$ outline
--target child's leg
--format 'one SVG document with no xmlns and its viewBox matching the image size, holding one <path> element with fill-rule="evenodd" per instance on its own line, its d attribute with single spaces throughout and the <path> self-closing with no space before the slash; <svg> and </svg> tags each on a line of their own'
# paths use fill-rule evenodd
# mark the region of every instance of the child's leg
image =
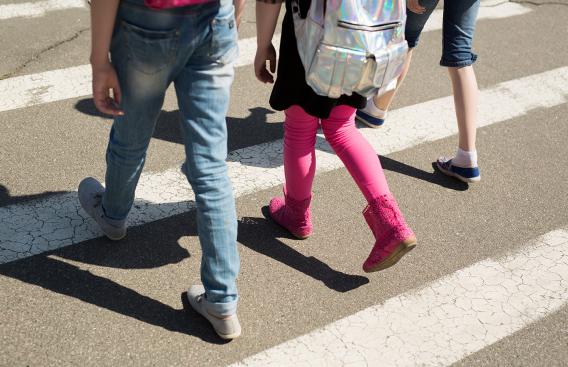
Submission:
<svg viewBox="0 0 568 367">
<path fill-rule="evenodd" d="M 289 108 L 285 111 L 286 118 L 284 124 L 284 165 L 287 195 L 296 200 L 303 200 L 311 196 L 311 191 L 316 165 L 315 148 L 316 136 L 319 119 L 308 114 L 299 106 L 296 105 Z"/>
<path fill-rule="evenodd" d="M 351 107 L 342 105 L 334 108 L 328 118 L 322 121 L 322 126 L 323 132 L 328 142 L 344 164 L 367 200 L 369 202 L 382 195 L 390 193 L 378 156 L 367 140 L 360 133 L 354 124 L 355 109 Z"/>
<path fill-rule="evenodd" d="M 452 159 L 441 158 L 436 162 L 442 172 L 466 182 L 475 182 L 480 180 L 480 174 L 477 162 L 476 141 L 476 132 L 478 89 L 475 74 L 472 66 L 477 57 L 472 51 L 472 44 L 475 28 L 475 24 L 480 4 L 480 0 L 465 0 L 457 2 L 448 2 L 444 4 L 443 36 L 443 54 L 439 65 L 448 67 L 454 94 L 454 101 L 459 133 L 459 142 L 456 154 Z"/>
<path fill-rule="evenodd" d="M 416 14 L 408 10 L 405 28 L 405 37 L 408 43 L 409 50 L 405 60 L 401 74 L 398 78 L 396 88 L 387 92 L 380 96 L 373 97 L 373 103 L 368 100 L 367 107 L 359 113 L 359 119 L 363 122 L 372 127 L 377 127 L 382 125 L 395 95 L 402 84 L 408 72 L 412 57 L 413 49 L 417 46 L 420 36 L 427 21 L 438 4 L 439 0 L 421 0 L 420 4 L 427 9 L 423 14 Z"/>
<path fill-rule="evenodd" d="M 119 27 L 112 38 L 111 57 L 121 86 L 122 96 L 121 106 L 126 115 L 115 117 L 111 131 L 106 156 L 107 167 L 105 180 L 106 188 L 102 202 L 106 214 L 112 219 L 125 219 L 133 203 L 136 187 L 145 162 L 146 154 L 169 82 L 169 74 L 174 62 L 160 59 L 159 54 L 174 47 L 176 36 L 168 23 L 163 32 L 153 28 L 154 24 L 145 25 L 150 17 L 142 11 L 137 12 L 121 9 L 116 23 L 127 22 L 154 29 L 152 35 L 161 34 L 160 40 L 147 43 L 148 35 L 141 34 L 139 29 L 133 29 L 127 26 Z M 129 47 L 126 47 L 125 39 L 129 39 Z M 148 58 L 147 54 L 152 54 L 154 58 Z"/>
<path fill-rule="evenodd" d="M 126 236 L 126 218 L 133 204 L 137 184 L 145 162 L 146 153 L 164 98 L 169 82 L 169 74 L 174 65 L 172 59 L 161 57 L 168 52 L 174 54 L 177 43 L 177 36 L 171 21 L 176 21 L 175 17 L 164 20 L 168 15 L 156 15 L 142 7 L 132 8 L 122 2 L 119 8 L 110 49 L 112 63 L 117 75 L 121 91 L 121 107 L 125 115 L 116 116 L 110 133 L 106 157 L 107 167 L 105 180 L 106 188 L 95 178 L 89 177 L 83 180 L 79 186 L 78 196 L 81 204 L 88 214 L 95 219 L 109 239 L 118 240 Z M 127 24 L 137 24 L 136 28 Z"/>
<path fill-rule="evenodd" d="M 475 151 L 476 125 L 477 115 L 476 111 L 478 90 L 475 75 L 472 66 L 477 57 L 472 51 L 472 42 L 475 29 L 475 23 L 479 9 L 480 0 L 465 0 L 458 2 L 449 2 L 444 5 L 443 36 L 443 54 L 440 64 L 448 68 L 452 84 L 459 131 L 459 148 L 465 151 Z"/>
<path fill-rule="evenodd" d="M 234 198 L 226 162 L 227 154 L 227 132 L 226 115 L 229 107 L 230 91 L 234 76 L 234 64 L 237 48 L 237 32 L 234 26 L 234 8 L 231 0 L 220 0 L 218 9 L 213 7 L 184 16 L 182 32 L 192 36 L 189 42 L 180 42 L 178 53 L 181 67 L 174 80 L 181 116 L 181 129 L 184 139 L 186 158 L 186 176 L 195 194 L 197 230 L 202 251 L 201 266 L 201 279 L 203 286 L 195 285 L 188 290 L 189 301 L 193 308 L 210 321 L 218 334 L 225 339 L 232 339 L 240 334 L 240 326 L 236 316 L 238 299 L 236 279 L 239 273 L 240 261 L 237 244 L 237 222 Z M 211 28 L 201 27 L 205 24 L 210 24 Z"/>
<path fill-rule="evenodd" d="M 381 111 L 383 115 L 378 117 L 382 118 L 386 118 L 386 112 L 388 111 L 396 93 L 402 84 L 409 70 L 412 57 L 413 48 L 410 48 L 405 58 L 405 61 L 400 75 L 397 79 L 397 83 L 395 89 L 391 90 L 380 96 L 373 97 L 374 103 L 380 115 Z"/>
<path fill-rule="evenodd" d="M 369 272 L 385 269 L 395 264 L 404 255 L 416 245 L 416 239 L 413 232 L 407 225 L 394 198 L 390 192 L 380 162 L 376 153 L 355 127 L 354 122 L 355 109 L 347 106 L 338 106 L 333 109 L 329 118 L 322 121 L 322 128 L 327 140 L 345 165 L 369 203 L 363 212 L 365 218 L 375 237 L 375 243 L 368 257 L 363 264 L 364 271 Z"/>
<path fill-rule="evenodd" d="M 269 212 L 272 219 L 299 239 L 304 239 L 310 236 L 312 232 L 311 214 L 310 213 L 311 191 L 316 166 L 315 147 L 316 135 L 319 119 L 309 115 L 300 107 L 296 105 L 285 110 L 286 117 L 284 125 L 284 162 L 285 180 L 284 197 L 276 197 L 271 200 L 269 206 Z"/>
<path fill-rule="evenodd" d="M 476 152 L 476 132 L 477 110 L 478 89 L 475 75 L 472 65 L 460 68 L 452 67 L 448 68 L 453 88 L 455 107 L 459 133 L 459 148 L 465 151 Z M 464 166 L 478 165 L 475 162 L 463 162 Z"/>
</svg>

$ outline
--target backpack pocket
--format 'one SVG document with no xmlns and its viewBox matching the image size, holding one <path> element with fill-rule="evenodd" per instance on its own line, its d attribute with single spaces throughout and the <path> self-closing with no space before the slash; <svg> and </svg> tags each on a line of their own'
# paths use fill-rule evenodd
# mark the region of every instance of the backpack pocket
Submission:
<svg viewBox="0 0 568 367">
<path fill-rule="evenodd" d="M 388 48 L 389 52 L 389 61 L 384 80 L 389 82 L 399 77 L 403 69 L 404 64 L 408 50 L 408 46 L 406 41 L 395 44 Z"/>
<path fill-rule="evenodd" d="M 306 81 L 311 88 L 318 94 L 332 98 L 338 98 L 342 95 L 350 95 L 354 92 L 367 96 L 373 94 L 377 89 L 375 80 L 377 76 L 376 64 L 374 60 L 368 57 L 365 53 L 355 50 L 329 45 L 322 43 L 318 48 L 311 64 L 306 74 Z"/>
</svg>

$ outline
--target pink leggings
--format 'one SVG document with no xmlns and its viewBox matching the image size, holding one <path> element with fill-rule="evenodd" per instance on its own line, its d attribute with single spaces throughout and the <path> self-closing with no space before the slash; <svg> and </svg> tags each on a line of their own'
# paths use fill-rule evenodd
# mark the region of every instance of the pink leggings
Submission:
<svg viewBox="0 0 568 367">
<path fill-rule="evenodd" d="M 342 161 L 360 189 L 368 202 L 381 195 L 390 193 L 381 164 L 375 151 L 356 128 L 354 120 L 356 109 L 345 105 L 341 105 L 332 109 L 330 116 L 326 119 L 322 119 L 321 124 L 325 138 Z M 308 114 L 299 106 L 295 105 L 285 111 L 286 118 L 284 124 L 284 165 L 287 195 L 296 200 L 302 200 L 310 197 L 316 165 L 315 145 L 319 119 Z"/>
</svg>

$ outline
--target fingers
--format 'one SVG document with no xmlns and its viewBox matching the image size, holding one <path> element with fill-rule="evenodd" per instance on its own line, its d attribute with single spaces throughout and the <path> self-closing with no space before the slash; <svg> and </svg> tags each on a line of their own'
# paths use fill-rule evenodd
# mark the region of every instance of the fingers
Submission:
<svg viewBox="0 0 568 367">
<path fill-rule="evenodd" d="M 116 102 L 116 103 L 120 105 L 121 101 L 121 92 L 120 87 L 117 83 L 114 87 L 113 85 L 112 91 L 113 97 Z"/>
<path fill-rule="evenodd" d="M 105 90 L 100 88 L 98 88 L 93 91 L 93 97 L 95 105 L 100 112 L 113 116 L 124 115 L 124 112 L 119 108 L 117 103 L 120 98 L 120 92 L 119 88 L 113 88 L 113 95 L 115 96 L 115 100 L 109 96 L 109 89 Z"/>
<path fill-rule="evenodd" d="M 273 75 L 268 71 L 267 65 L 267 61 L 269 62 L 269 66 L 270 70 L 275 70 L 275 60 L 271 62 L 270 57 L 264 57 L 261 55 L 257 54 L 254 65 L 255 71 L 255 75 L 260 82 L 267 83 L 273 83 L 274 81 Z"/>
<path fill-rule="evenodd" d="M 426 10 L 426 8 L 420 5 L 419 0 L 408 0 L 407 4 L 407 8 L 414 13 L 419 14 L 423 14 Z"/>
<path fill-rule="evenodd" d="M 269 65 L 271 73 L 274 74 L 276 71 L 276 54 L 274 50 L 272 50 L 272 51 L 268 58 Z"/>
<path fill-rule="evenodd" d="M 107 98 L 95 100 L 95 105 L 99 111 L 105 114 L 116 116 L 124 115 L 124 113 L 116 104 L 114 100 L 109 97 L 107 97 Z"/>
<path fill-rule="evenodd" d="M 264 83 L 273 83 L 274 81 L 273 75 L 267 70 L 266 65 L 264 65 L 255 71 L 256 76 L 258 80 Z"/>
</svg>

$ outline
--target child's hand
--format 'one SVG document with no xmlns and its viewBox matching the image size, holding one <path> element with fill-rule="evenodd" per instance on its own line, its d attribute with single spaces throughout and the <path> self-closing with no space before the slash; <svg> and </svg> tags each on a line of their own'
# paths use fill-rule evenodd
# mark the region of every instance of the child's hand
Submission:
<svg viewBox="0 0 568 367">
<path fill-rule="evenodd" d="M 110 62 L 108 62 L 101 64 L 92 64 L 92 79 L 93 97 L 95 105 L 100 112 L 114 116 L 119 115 L 124 115 L 124 112 L 117 106 L 120 104 L 121 94 L 118 78 L 114 69 Z M 110 92 L 112 89 L 112 97 Z"/>
<path fill-rule="evenodd" d="M 258 80 L 264 83 L 274 83 L 274 79 L 273 75 L 276 71 L 276 52 L 274 47 L 271 42 L 268 47 L 262 48 L 257 48 L 254 64 L 255 74 Z M 266 61 L 268 61 L 270 69 L 270 73 L 267 68 Z"/>
<path fill-rule="evenodd" d="M 414 13 L 419 14 L 423 14 L 426 10 L 421 4 L 420 6 L 419 0 L 407 0 L 407 8 Z"/>
</svg>

